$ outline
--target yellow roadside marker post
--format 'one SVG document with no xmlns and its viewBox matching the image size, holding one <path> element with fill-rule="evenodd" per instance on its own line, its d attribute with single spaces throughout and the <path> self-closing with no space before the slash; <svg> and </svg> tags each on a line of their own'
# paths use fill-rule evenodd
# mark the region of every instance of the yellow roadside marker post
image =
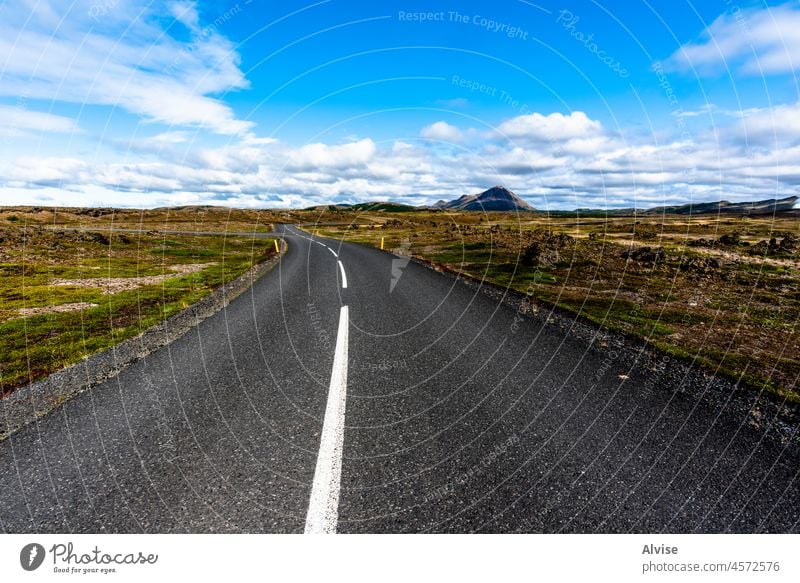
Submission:
<svg viewBox="0 0 800 583">
<path fill-rule="evenodd" d="M 382 251 L 384 248 L 384 237 L 381 237 L 380 248 Z"/>
<path fill-rule="evenodd" d="M 275 250 L 277 254 L 278 253 L 280 252 L 278 243 L 277 239 L 274 239 Z"/>
</svg>

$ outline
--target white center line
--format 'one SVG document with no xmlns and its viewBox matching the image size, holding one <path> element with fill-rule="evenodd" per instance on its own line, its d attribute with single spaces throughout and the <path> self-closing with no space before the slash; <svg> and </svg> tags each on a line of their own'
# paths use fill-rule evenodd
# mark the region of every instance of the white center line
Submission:
<svg viewBox="0 0 800 583">
<path fill-rule="evenodd" d="M 349 323 L 348 306 L 341 306 L 339 324 L 330 384 L 317 461 L 305 526 L 305 534 L 335 534 L 338 520 L 338 508 L 341 480 L 347 378 Z"/>
<path fill-rule="evenodd" d="M 326 247 L 334 256 L 338 258 L 338 256 L 336 252 L 332 249 L 326 246 Z"/>
<path fill-rule="evenodd" d="M 347 280 L 344 268 L 342 263 L 339 259 L 337 262 L 340 269 L 342 280 L 342 288 L 345 289 L 347 288 Z"/>
</svg>

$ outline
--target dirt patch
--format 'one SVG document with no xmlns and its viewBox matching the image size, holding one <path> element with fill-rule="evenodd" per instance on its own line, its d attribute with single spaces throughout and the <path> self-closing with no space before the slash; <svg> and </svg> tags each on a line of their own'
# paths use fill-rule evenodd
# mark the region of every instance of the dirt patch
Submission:
<svg viewBox="0 0 800 583">
<path fill-rule="evenodd" d="M 200 271 L 216 263 L 203 263 L 201 264 L 185 264 L 168 266 L 175 273 L 152 276 L 146 276 L 122 278 L 101 278 L 67 279 L 58 278 L 51 280 L 50 285 L 96 288 L 101 289 L 103 294 L 107 295 L 135 289 L 144 286 L 157 284 L 169 279 L 183 276 Z"/>
<path fill-rule="evenodd" d="M 96 307 L 100 304 L 96 304 L 87 302 L 76 302 L 56 305 L 28 308 L 22 308 L 17 311 L 22 316 L 33 316 L 41 314 L 54 313 L 59 313 L 84 310 L 90 308 Z"/>
</svg>

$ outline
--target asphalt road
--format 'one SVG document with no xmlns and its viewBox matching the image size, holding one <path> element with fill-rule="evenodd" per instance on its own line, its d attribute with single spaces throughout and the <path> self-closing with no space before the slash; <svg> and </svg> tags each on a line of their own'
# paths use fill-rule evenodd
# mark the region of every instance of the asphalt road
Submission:
<svg viewBox="0 0 800 583">
<path fill-rule="evenodd" d="M 172 344 L 157 351 L 0 444 L 0 530 L 14 532 L 798 532 L 800 515 L 800 455 L 750 424 L 751 418 L 722 411 L 675 390 L 681 379 L 655 378 L 650 370 L 626 369 L 562 328 L 516 318 L 513 309 L 446 276 L 387 252 L 315 237 L 287 227 L 288 250 L 278 266 L 237 299 Z"/>
</svg>

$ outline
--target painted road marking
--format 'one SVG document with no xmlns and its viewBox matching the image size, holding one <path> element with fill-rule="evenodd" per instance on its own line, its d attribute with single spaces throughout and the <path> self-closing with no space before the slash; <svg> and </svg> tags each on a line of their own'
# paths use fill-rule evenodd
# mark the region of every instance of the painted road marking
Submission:
<svg viewBox="0 0 800 583">
<path fill-rule="evenodd" d="M 341 306 L 338 331 L 328 396 L 319 450 L 305 526 L 305 534 L 335 534 L 337 529 L 339 494 L 340 494 L 347 379 L 349 324 L 348 306 Z"/>
<path fill-rule="evenodd" d="M 338 258 L 338 256 L 336 252 L 332 249 L 326 246 L 326 247 L 334 256 Z"/>
<path fill-rule="evenodd" d="M 342 288 L 345 289 L 347 288 L 347 280 L 344 268 L 342 263 L 339 259 L 337 262 L 339 266 L 341 274 L 342 280 Z"/>
</svg>

